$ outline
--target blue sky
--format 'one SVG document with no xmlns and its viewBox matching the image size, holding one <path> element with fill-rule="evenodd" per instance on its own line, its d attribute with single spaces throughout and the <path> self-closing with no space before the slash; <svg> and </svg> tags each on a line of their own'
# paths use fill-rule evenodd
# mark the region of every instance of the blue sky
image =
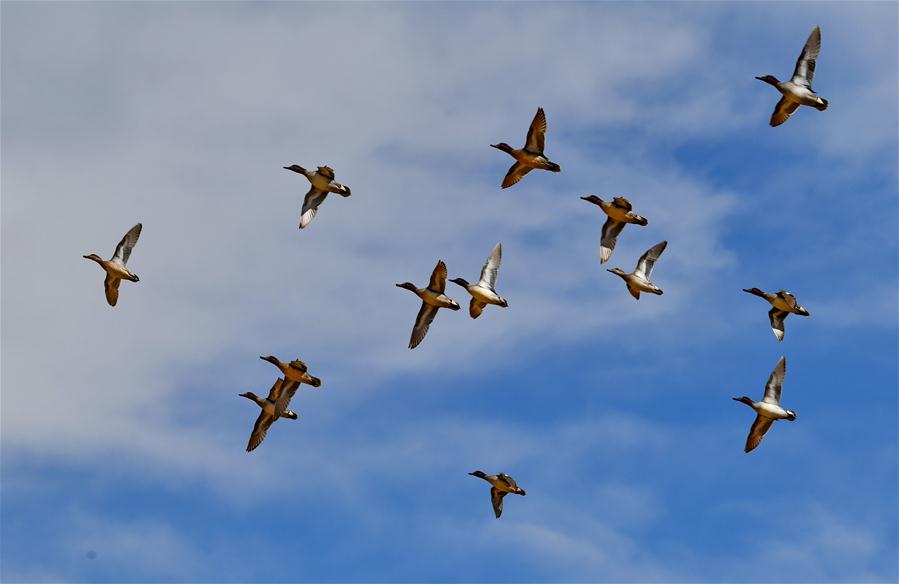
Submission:
<svg viewBox="0 0 899 584">
<path fill-rule="evenodd" d="M 630 582 L 888 582 L 897 580 L 897 5 L 893 3 L 392 3 L 2 3 L 2 529 L 0 577 L 4 582 L 573 581 Z M 394 282 L 425 282 L 437 258 L 446 261 L 451 275 L 473 279 L 496 241 L 505 248 L 497 289 L 511 304 L 478 318 L 442 311 L 418 350 L 405 348 L 419 302 Z M 652 277 L 666 294 L 635 301 L 597 259 L 601 212 L 578 197 L 626 195 L 650 225 L 625 229 L 609 264 L 630 270 L 641 252 L 664 238 L 670 242 Z M 258 451 L 243 452 L 258 409 L 236 394 L 267 391 L 276 371 L 257 356 L 302 357 L 324 386 L 297 394 L 298 422 L 278 422 Z M 802 109 L 779 129 L 766 125 L 778 95 L 754 75 L 788 76 L 812 25 L 823 28 L 814 88 L 831 103 L 827 112 Z M 800 415 L 795 423 L 779 422 L 754 453 L 741 452 L 753 414 L 731 396 L 757 396 L 780 355 L 789 361 L 782 402 Z M 560 174 L 535 172 L 510 190 L 498 189 L 511 160 L 488 143 L 520 144 L 538 105 L 548 118 L 546 153 L 563 167 Z M 115 310 L 104 304 L 99 270 L 79 256 L 109 253 L 137 220 L 145 227 L 129 263 L 142 282 L 124 284 Z M 330 164 L 354 196 L 328 199 L 308 230 L 295 229 L 307 182 L 281 166 Z M 788 318 L 785 342 L 772 337 L 765 303 L 740 289 L 790 289 L 813 316 Z M 508 500 L 502 520 L 492 518 L 487 485 L 465 473 L 477 469 L 512 474 L 529 494 Z"/>
</svg>

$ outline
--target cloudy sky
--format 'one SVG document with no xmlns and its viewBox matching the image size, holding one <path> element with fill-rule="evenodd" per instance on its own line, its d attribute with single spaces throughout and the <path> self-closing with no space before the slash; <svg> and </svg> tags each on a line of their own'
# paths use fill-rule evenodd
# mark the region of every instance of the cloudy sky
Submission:
<svg viewBox="0 0 899 584">
<path fill-rule="evenodd" d="M 897 579 L 897 5 L 893 3 L 464 3 L 2 3 L 2 545 L 0 577 L 4 582 L 573 581 L 889 582 Z M 405 348 L 420 301 L 394 282 L 425 283 L 438 258 L 446 261 L 451 276 L 474 280 L 493 244 L 505 247 L 497 289 L 511 304 L 477 319 L 443 310 L 416 351 Z M 665 294 L 635 301 L 597 259 L 602 212 L 578 197 L 626 195 L 650 225 L 625 229 L 609 265 L 631 270 L 641 252 L 664 238 L 670 243 L 652 275 Z M 258 451 L 243 452 L 258 408 L 236 394 L 267 391 L 277 372 L 258 355 L 304 358 L 323 388 L 300 390 L 293 404 L 301 419 L 276 423 Z M 831 103 L 826 112 L 803 108 L 779 129 L 766 124 L 779 95 L 754 75 L 787 77 L 814 24 L 823 30 L 814 88 Z M 778 422 L 756 452 L 741 451 L 754 414 L 731 396 L 759 396 L 779 356 L 789 362 L 782 403 L 800 414 L 796 422 Z M 562 173 L 534 172 L 510 190 L 498 187 L 512 159 L 487 145 L 503 140 L 520 146 L 538 105 L 548 116 L 546 151 Z M 308 230 L 296 229 L 307 181 L 281 166 L 330 164 L 354 195 L 329 198 Z M 101 272 L 84 254 L 108 255 L 136 221 L 145 227 L 128 265 L 142 280 L 123 283 L 117 308 L 104 303 Z M 777 343 L 767 323 L 767 304 L 740 289 L 791 290 L 813 316 L 788 318 L 786 341 Z M 501 521 L 493 518 L 486 483 L 465 474 L 475 469 L 512 474 L 529 495 L 509 498 Z"/>
</svg>

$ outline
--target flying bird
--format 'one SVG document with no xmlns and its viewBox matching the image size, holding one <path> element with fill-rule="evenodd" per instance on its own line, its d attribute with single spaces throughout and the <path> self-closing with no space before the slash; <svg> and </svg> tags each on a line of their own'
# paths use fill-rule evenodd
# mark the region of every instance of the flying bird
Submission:
<svg viewBox="0 0 899 584">
<path fill-rule="evenodd" d="M 298 382 L 278 378 L 271 388 L 267 399 L 262 399 L 252 392 L 238 394 L 255 402 L 262 409 L 256 421 L 247 446 L 246 451 L 250 452 L 259 446 L 264 439 L 270 426 L 279 418 L 284 418 L 296 420 L 298 415 L 287 408 L 291 399 L 295 394 L 299 386 Z"/>
<path fill-rule="evenodd" d="M 305 196 L 299 227 L 301 229 L 305 228 L 314 218 L 319 207 L 324 201 L 328 193 L 337 193 L 344 197 L 352 196 L 350 188 L 335 181 L 335 175 L 333 169 L 328 166 L 319 166 L 316 171 L 309 171 L 298 165 L 294 164 L 283 168 L 304 175 L 312 185 Z"/>
<path fill-rule="evenodd" d="M 97 262 L 107 273 L 104 282 L 105 295 L 109 306 L 116 306 L 118 297 L 120 281 L 124 279 L 134 282 L 139 282 L 139 277 L 130 271 L 126 266 L 132 250 L 138 241 L 142 228 L 142 224 L 138 223 L 129 230 L 118 244 L 112 257 L 108 260 L 104 260 L 96 254 L 84 255 L 83 257 Z"/>
<path fill-rule="evenodd" d="M 477 318 L 488 304 L 492 304 L 502 307 L 508 307 L 508 301 L 496 293 L 495 286 L 502 255 L 502 248 L 501 243 L 497 243 L 483 266 L 479 281 L 475 284 L 469 284 L 464 278 L 456 278 L 450 281 L 464 287 L 472 297 L 470 304 L 470 314 L 471 318 Z"/>
<path fill-rule="evenodd" d="M 783 95 L 777 104 L 769 122 L 771 127 L 782 125 L 801 104 L 823 111 L 828 108 L 828 101 L 818 96 L 811 87 L 816 66 L 816 62 L 820 49 L 820 28 L 816 25 L 812 30 L 797 61 L 791 81 L 781 82 L 771 74 L 756 78 L 773 86 Z"/>
<path fill-rule="evenodd" d="M 276 357 L 270 355 L 268 356 L 260 356 L 260 359 L 271 363 L 279 369 L 288 381 L 298 383 L 305 383 L 317 388 L 321 386 L 321 380 L 309 374 L 307 370 L 307 365 L 302 361 L 298 359 L 287 363 L 280 362 Z"/>
<path fill-rule="evenodd" d="M 765 292 L 757 288 L 751 288 L 742 290 L 744 291 L 763 298 L 772 304 L 773 308 L 768 313 L 772 329 L 777 339 L 781 342 L 785 335 L 784 321 L 789 314 L 796 314 L 804 316 L 810 316 L 810 314 L 806 309 L 799 305 L 795 296 L 785 290 L 781 290 L 775 293 L 771 293 Z"/>
<path fill-rule="evenodd" d="M 503 499 L 506 494 L 511 493 L 525 496 L 526 494 L 524 490 L 518 486 L 514 479 L 505 473 L 500 473 L 496 475 L 487 475 L 483 471 L 477 470 L 467 474 L 481 478 L 488 482 L 492 485 L 490 492 L 492 505 L 497 519 L 500 518 L 503 511 Z"/>
<path fill-rule="evenodd" d="M 490 145 L 509 154 L 517 160 L 506 174 L 502 184 L 503 189 L 510 187 L 520 181 L 527 173 L 536 168 L 560 173 L 560 166 L 548 160 L 544 154 L 544 143 L 547 124 L 543 108 L 539 108 L 530 126 L 524 147 L 520 149 L 514 149 L 506 143 L 492 144 Z"/>
<path fill-rule="evenodd" d="M 759 402 L 755 402 L 750 398 L 746 396 L 732 398 L 733 400 L 741 402 L 753 408 L 758 413 L 751 428 L 745 445 L 744 452 L 748 453 L 759 445 L 775 420 L 786 419 L 793 422 L 797 417 L 794 411 L 783 408 L 780 404 L 782 389 L 785 373 L 785 357 L 781 357 L 770 376 L 766 385 L 764 398 Z"/>
<path fill-rule="evenodd" d="M 632 206 L 629 200 L 623 197 L 614 197 L 610 203 L 594 195 L 580 197 L 600 207 L 608 217 L 602 228 L 600 243 L 600 264 L 605 263 L 610 257 L 615 247 L 617 238 L 626 224 L 630 223 L 644 226 L 648 225 L 648 220 L 632 211 Z"/>
<path fill-rule="evenodd" d="M 641 291 L 658 295 L 662 295 L 663 291 L 652 283 L 650 279 L 654 265 L 667 246 L 667 241 L 662 241 L 645 252 L 640 258 L 636 266 L 635 271 L 629 274 L 618 267 L 606 270 L 619 276 L 625 281 L 628 290 L 635 299 L 639 300 Z"/>
<path fill-rule="evenodd" d="M 447 267 L 441 259 L 436 265 L 432 273 L 429 284 L 426 288 L 420 289 L 410 282 L 400 283 L 395 286 L 412 291 L 423 301 L 414 325 L 408 347 L 412 349 L 416 348 L 424 338 L 439 309 L 448 308 L 455 311 L 460 309 L 459 303 L 445 295 L 445 288 L 447 276 Z"/>
</svg>

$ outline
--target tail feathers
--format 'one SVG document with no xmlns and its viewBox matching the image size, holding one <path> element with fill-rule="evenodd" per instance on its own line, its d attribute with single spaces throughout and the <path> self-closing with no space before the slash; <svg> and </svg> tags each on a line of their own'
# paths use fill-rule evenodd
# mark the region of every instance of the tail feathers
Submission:
<svg viewBox="0 0 899 584">
<path fill-rule="evenodd" d="M 829 104 L 828 100 L 821 98 L 821 103 L 814 106 L 817 110 L 822 111 L 823 111 L 827 109 Z"/>
<path fill-rule="evenodd" d="M 552 172 L 560 172 L 561 170 L 561 166 L 555 163 L 549 162 L 548 165 L 547 170 L 551 171 Z"/>
<path fill-rule="evenodd" d="M 648 225 L 648 220 L 645 218 L 641 216 L 638 215 L 634 218 L 633 223 L 639 225 L 644 226 Z"/>
</svg>

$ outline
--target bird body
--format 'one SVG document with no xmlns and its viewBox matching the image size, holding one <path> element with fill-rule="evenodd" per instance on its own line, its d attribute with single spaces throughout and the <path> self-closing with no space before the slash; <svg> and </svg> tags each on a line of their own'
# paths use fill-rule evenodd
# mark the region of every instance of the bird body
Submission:
<svg viewBox="0 0 899 584">
<path fill-rule="evenodd" d="M 440 308 L 448 308 L 452 310 L 460 310 L 459 303 L 445 295 L 445 288 L 447 276 L 447 268 L 443 261 L 439 260 L 432 273 L 428 286 L 420 289 L 410 282 L 399 283 L 395 286 L 412 291 L 423 301 L 414 325 L 408 347 L 412 350 L 419 345 L 426 335 L 437 313 Z"/>
<path fill-rule="evenodd" d="M 116 306 L 119 292 L 119 287 L 121 280 L 127 280 L 138 283 L 139 277 L 128 269 L 126 265 L 131 253 L 139 238 L 142 228 L 142 224 L 138 223 L 129 230 L 118 244 L 113 255 L 109 260 L 105 260 L 96 254 L 83 255 L 84 259 L 89 259 L 99 264 L 107 274 L 104 283 L 104 290 L 107 301 L 110 306 Z"/>
<path fill-rule="evenodd" d="M 260 359 L 270 362 L 280 370 L 287 380 L 298 384 L 305 383 L 317 388 L 321 386 L 321 380 L 309 374 L 305 363 L 297 359 L 288 363 L 282 363 L 275 357 L 270 355 L 268 356 L 260 356 Z"/>
<path fill-rule="evenodd" d="M 769 321 L 776 338 L 781 342 L 785 335 L 785 325 L 784 321 L 789 314 L 797 314 L 803 316 L 810 316 L 810 314 L 804 307 L 800 306 L 795 296 L 789 292 L 782 290 L 775 293 L 771 293 L 765 292 L 757 288 L 752 288 L 748 289 L 742 289 L 746 292 L 763 298 L 771 304 L 772 308 L 769 312 Z"/>
<path fill-rule="evenodd" d="M 781 357 L 771 374 L 766 385 L 764 398 L 757 402 L 746 396 L 731 398 L 750 406 L 756 412 L 757 416 L 751 428 L 743 451 L 748 453 L 759 445 L 774 421 L 786 419 L 793 422 L 797 417 L 796 413 L 781 406 L 780 402 L 786 366 L 785 357 Z"/>
<path fill-rule="evenodd" d="M 496 475 L 488 475 L 482 471 L 478 470 L 468 473 L 471 475 L 483 479 L 491 484 L 491 501 L 497 520 L 503 512 L 503 499 L 505 495 L 510 493 L 525 496 L 526 492 L 518 486 L 515 480 L 505 473 L 499 473 Z"/>
<path fill-rule="evenodd" d="M 518 182 L 533 169 L 541 169 L 560 173 L 561 167 L 547 158 L 544 153 L 545 134 L 547 126 L 545 115 L 542 108 L 538 108 L 537 112 L 529 128 L 524 147 L 519 149 L 512 148 L 506 142 L 490 145 L 511 155 L 516 161 L 508 171 L 502 183 L 502 189 L 510 187 Z"/>
<path fill-rule="evenodd" d="M 299 226 L 300 230 L 304 228 L 310 223 L 317 213 L 319 207 L 324 201 L 328 193 L 335 193 L 345 197 L 351 196 L 351 191 L 349 187 L 335 181 L 334 171 L 328 166 L 319 166 L 316 171 L 310 171 L 298 165 L 294 164 L 283 168 L 303 175 L 309 180 L 311 187 L 305 196 Z"/>
<path fill-rule="evenodd" d="M 502 245 L 498 242 L 488 257 L 482 269 L 479 281 L 474 284 L 469 284 L 464 278 L 456 278 L 451 281 L 465 288 L 472 297 L 470 305 L 470 314 L 471 318 L 477 318 L 488 304 L 496 305 L 502 307 L 508 307 L 508 303 L 505 298 L 496 293 L 495 286 L 502 255 Z"/>
<path fill-rule="evenodd" d="M 792 78 L 788 81 L 782 82 L 772 75 L 759 76 L 755 78 L 774 86 L 783 96 L 777 104 L 769 122 L 773 128 L 784 123 L 800 105 L 806 105 L 822 111 L 826 110 L 829 102 L 817 95 L 811 86 L 816 66 L 816 62 L 820 49 L 820 28 L 815 26 L 809 36 L 797 61 Z"/>
<path fill-rule="evenodd" d="M 667 246 L 667 241 L 662 241 L 651 248 L 644 253 L 639 260 L 633 273 L 627 273 L 618 267 L 606 270 L 621 277 L 625 282 L 628 290 L 635 299 L 639 300 L 641 291 L 658 295 L 662 295 L 663 291 L 653 283 L 650 279 L 654 265 Z"/>
<path fill-rule="evenodd" d="M 264 439 L 270 426 L 280 418 L 297 420 L 298 414 L 286 408 L 298 388 L 299 383 L 284 379 L 278 378 L 270 390 L 268 397 L 263 399 L 252 392 L 246 392 L 239 395 L 255 402 L 262 409 L 256 421 L 247 446 L 247 452 L 254 450 Z"/>
<path fill-rule="evenodd" d="M 623 197 L 614 197 L 612 201 L 608 202 L 594 195 L 588 195 L 580 198 L 599 206 L 608 217 L 602 228 L 600 243 L 600 264 L 605 263 L 609 259 L 617 241 L 618 236 L 626 224 L 630 223 L 644 226 L 648 225 L 648 220 L 632 211 L 632 206 L 629 200 Z"/>
</svg>

